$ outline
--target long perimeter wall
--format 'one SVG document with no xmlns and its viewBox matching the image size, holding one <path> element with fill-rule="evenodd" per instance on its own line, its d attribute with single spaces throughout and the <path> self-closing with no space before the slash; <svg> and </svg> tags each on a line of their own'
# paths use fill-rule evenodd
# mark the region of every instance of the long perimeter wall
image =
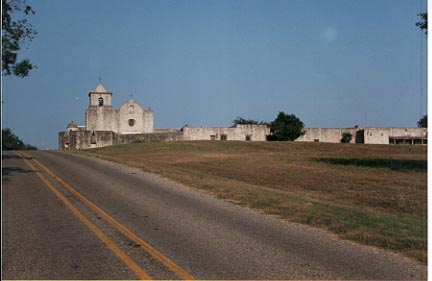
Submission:
<svg viewBox="0 0 432 281">
<path fill-rule="evenodd" d="M 268 135 L 270 135 L 270 129 L 264 125 L 238 125 L 235 127 L 228 128 L 221 127 L 217 128 L 213 127 L 191 127 L 185 126 L 181 130 L 169 129 L 157 129 L 152 133 L 128 134 L 120 134 L 110 131 L 89 131 L 84 128 L 71 129 L 65 132 L 59 132 L 59 149 L 63 150 L 84 149 L 136 142 L 155 142 L 178 141 L 205 140 L 266 141 Z M 351 143 L 379 144 L 427 144 L 427 128 L 358 128 L 308 128 L 304 129 L 304 134 L 297 139 L 298 142 L 316 142 L 339 143 L 344 133 L 350 133 L 352 136 Z"/>
<path fill-rule="evenodd" d="M 265 125 L 241 125 L 239 124 L 234 127 L 226 128 L 228 127 L 190 127 L 186 126 L 182 128 L 184 136 L 184 140 L 226 140 L 249 141 L 266 141 L 267 135 L 271 134 L 270 133 L 270 129 Z"/>
<path fill-rule="evenodd" d="M 303 130 L 304 134 L 295 140 L 299 142 L 317 142 L 340 143 L 343 133 L 350 133 L 352 136 L 351 143 L 364 143 L 363 134 L 363 130 L 356 128 L 307 128 Z"/>
<path fill-rule="evenodd" d="M 427 144 L 427 128 L 421 128 L 367 128 L 358 127 L 356 128 L 308 128 L 304 129 L 304 134 L 295 141 L 304 142 L 321 142 L 338 143 L 342 140 L 343 133 L 350 133 L 352 136 L 351 143 L 380 144 L 400 144 L 404 143 L 409 144 Z"/>
<path fill-rule="evenodd" d="M 249 141 L 265 141 L 270 132 L 266 125 L 237 125 L 234 127 L 228 128 L 192 127 L 185 126 L 181 130 L 171 129 L 155 129 L 153 133 L 120 134 L 110 131 L 90 131 L 83 128 L 75 128 L 69 129 L 65 132 L 59 132 L 59 149 L 64 150 L 86 149 L 95 148 L 119 144 L 124 144 L 136 142 L 157 142 L 201 140 L 226 140 Z"/>
</svg>

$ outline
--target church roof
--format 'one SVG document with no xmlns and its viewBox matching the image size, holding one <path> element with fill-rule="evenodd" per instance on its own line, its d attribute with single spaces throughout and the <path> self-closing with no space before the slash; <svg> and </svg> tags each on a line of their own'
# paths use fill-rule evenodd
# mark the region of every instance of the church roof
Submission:
<svg viewBox="0 0 432 281">
<path fill-rule="evenodd" d="M 103 93 L 107 93 L 107 91 L 103 86 L 101 83 L 99 83 L 96 88 L 93 92 Z"/>
<path fill-rule="evenodd" d="M 72 120 L 67 126 L 67 128 L 78 128 L 78 127 Z"/>
</svg>

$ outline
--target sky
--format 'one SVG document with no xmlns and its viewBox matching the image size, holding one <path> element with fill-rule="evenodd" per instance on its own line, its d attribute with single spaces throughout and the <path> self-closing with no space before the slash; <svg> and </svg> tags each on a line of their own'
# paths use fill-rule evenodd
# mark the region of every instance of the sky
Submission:
<svg viewBox="0 0 432 281">
<path fill-rule="evenodd" d="M 421 19 L 417 14 L 426 11 L 426 0 L 156 0 L 73 0 L 27 0 L 36 13 L 28 19 L 38 33 L 33 41 L 20 54 L 20 58 L 28 58 L 38 67 L 25 78 L 2 76 L 2 128 L 9 128 L 25 142 L 41 149 L 58 149 L 58 131 L 64 131 L 70 121 L 85 126 L 85 111 L 89 104 L 88 93 L 97 87 L 100 77 L 105 88 L 113 93 L 113 108 L 117 108 L 131 96 L 145 108 L 151 107 L 154 111 L 154 128 L 179 128 L 186 124 L 190 126 L 230 126 L 236 117 L 272 122 L 280 111 L 298 116 L 307 127 L 346 128 L 357 125 L 372 127 L 414 127 L 421 116 L 427 114 L 426 71 L 426 35 L 414 24 Z"/>
</svg>

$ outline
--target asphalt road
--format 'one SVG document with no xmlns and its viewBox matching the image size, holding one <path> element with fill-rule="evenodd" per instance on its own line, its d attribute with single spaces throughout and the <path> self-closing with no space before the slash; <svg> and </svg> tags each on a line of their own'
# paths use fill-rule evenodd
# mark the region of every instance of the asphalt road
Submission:
<svg viewBox="0 0 432 281">
<path fill-rule="evenodd" d="M 192 278 L 204 280 L 239 279 L 297 279 L 355 279 L 360 280 L 427 279 L 426 267 L 417 265 L 406 259 L 390 253 L 340 240 L 333 235 L 301 225 L 287 222 L 212 197 L 206 194 L 135 169 L 93 158 L 58 152 L 33 151 L 26 155 L 3 151 L 2 172 L 2 279 L 144 279 L 148 276 L 154 279 L 188 279 Z"/>
</svg>

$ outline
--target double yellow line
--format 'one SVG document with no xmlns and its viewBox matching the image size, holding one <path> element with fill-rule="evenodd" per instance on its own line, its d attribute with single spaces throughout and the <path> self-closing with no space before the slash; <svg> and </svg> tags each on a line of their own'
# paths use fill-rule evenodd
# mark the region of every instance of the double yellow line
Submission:
<svg viewBox="0 0 432 281">
<path fill-rule="evenodd" d="M 194 280 L 196 279 L 168 258 L 144 241 L 97 206 L 86 198 L 70 185 L 63 180 L 44 165 L 26 153 L 15 151 L 36 174 L 47 187 L 73 212 L 88 228 L 94 232 L 96 236 L 100 239 L 142 280 L 150 280 L 152 279 L 149 274 L 142 269 L 128 256 L 123 252 L 98 228 L 93 224 L 62 194 L 48 181 L 28 159 L 30 159 L 52 177 L 68 191 L 73 194 L 85 204 L 92 209 L 126 236 L 138 244 L 150 254 L 157 259 L 176 274 L 179 277 L 185 280 Z"/>
</svg>

